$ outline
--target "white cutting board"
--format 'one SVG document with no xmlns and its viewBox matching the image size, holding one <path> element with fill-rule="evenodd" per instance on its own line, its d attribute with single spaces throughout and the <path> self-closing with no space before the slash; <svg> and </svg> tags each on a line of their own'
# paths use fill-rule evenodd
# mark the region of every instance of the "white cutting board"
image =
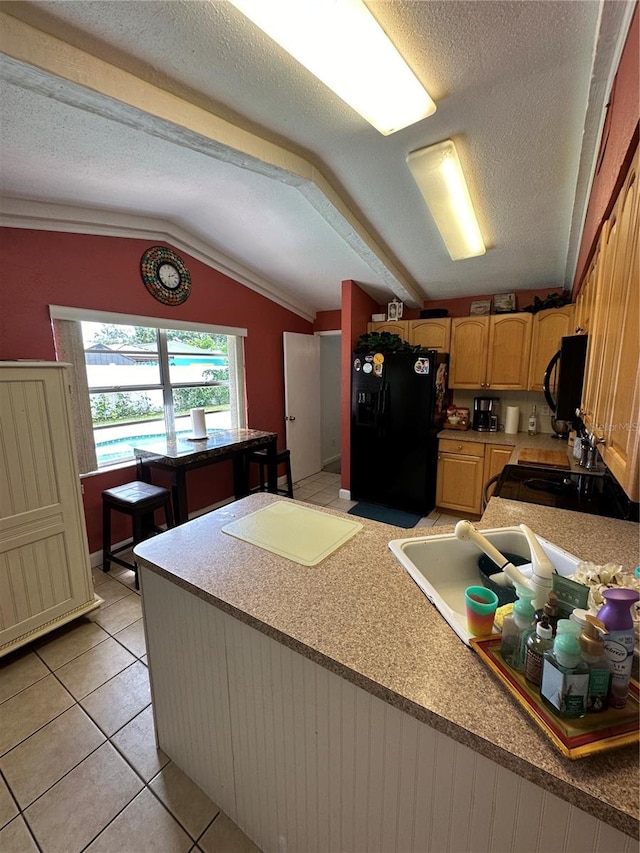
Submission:
<svg viewBox="0 0 640 853">
<path fill-rule="evenodd" d="M 361 523 L 327 514 L 301 506 L 289 501 L 278 501 L 223 527 L 222 531 L 242 540 L 306 566 L 316 565 L 351 538 L 363 527 Z"/>
</svg>

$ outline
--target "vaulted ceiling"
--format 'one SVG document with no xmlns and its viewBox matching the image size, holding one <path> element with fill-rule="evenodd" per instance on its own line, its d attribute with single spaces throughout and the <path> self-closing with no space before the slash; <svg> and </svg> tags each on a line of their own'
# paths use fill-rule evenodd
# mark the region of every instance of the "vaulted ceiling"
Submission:
<svg viewBox="0 0 640 853">
<path fill-rule="evenodd" d="M 167 238 L 305 316 L 340 307 L 340 281 L 353 278 L 382 304 L 394 295 L 417 308 L 426 300 L 540 287 L 569 287 L 572 283 L 585 207 L 607 99 L 634 2 L 491 0 L 485 2 L 386 0 L 366 3 L 436 102 L 436 114 L 384 138 L 226 2 L 192 0 L 0 3 L 0 222 L 15 224 Z M 484 257 L 451 261 L 404 160 L 409 152 L 448 138 L 456 142 L 488 250 Z"/>
</svg>

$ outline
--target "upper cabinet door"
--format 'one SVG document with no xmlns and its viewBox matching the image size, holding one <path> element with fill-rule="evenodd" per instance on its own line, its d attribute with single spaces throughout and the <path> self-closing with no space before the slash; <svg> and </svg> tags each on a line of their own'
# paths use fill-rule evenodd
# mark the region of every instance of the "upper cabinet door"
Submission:
<svg viewBox="0 0 640 853">
<path fill-rule="evenodd" d="M 600 284 L 607 303 L 607 310 L 600 367 L 601 379 L 595 404 L 595 419 L 597 427 L 602 429 L 602 453 L 605 463 L 632 500 L 638 501 L 640 496 L 638 464 L 638 422 L 640 418 L 640 275 L 639 271 L 640 207 L 638 188 L 638 152 L 636 154 L 614 210 L 617 215 L 617 230 Z"/>
<path fill-rule="evenodd" d="M 410 321 L 406 320 L 397 320 L 399 321 L 377 322 L 367 324 L 367 332 L 375 332 L 379 333 L 386 332 L 399 335 L 403 341 L 409 342 L 410 332 Z"/>
<path fill-rule="evenodd" d="M 529 373 L 528 386 L 529 390 L 543 391 L 542 381 L 547 365 L 560 346 L 562 336 L 573 334 L 573 320 L 574 310 L 572 304 L 561 308 L 555 308 L 541 311 L 533 315 L 531 356 L 529 366 Z"/>
<path fill-rule="evenodd" d="M 451 337 L 450 388 L 458 388 L 479 389 L 486 387 L 486 374 L 487 354 L 489 339 L 490 316 L 472 316 L 453 319 Z"/>
<path fill-rule="evenodd" d="M 527 313 L 515 313 L 502 315 L 492 315 L 490 319 L 486 387 L 492 390 L 522 390 L 527 388 L 530 350 L 531 346 L 531 331 L 534 315 Z"/>
<path fill-rule="evenodd" d="M 440 352 L 450 352 L 451 324 L 451 318 L 439 318 L 437 319 L 427 319 L 410 321 L 410 343 L 416 345 L 429 349 L 434 349 Z"/>
</svg>

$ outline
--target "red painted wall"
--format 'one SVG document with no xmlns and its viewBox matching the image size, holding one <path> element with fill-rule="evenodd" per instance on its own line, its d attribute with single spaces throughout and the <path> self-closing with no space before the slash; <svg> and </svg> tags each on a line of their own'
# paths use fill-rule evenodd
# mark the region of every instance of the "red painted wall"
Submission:
<svg viewBox="0 0 640 853">
<path fill-rule="evenodd" d="M 317 313 L 316 318 L 313 324 L 313 328 L 314 332 L 333 331 L 340 330 L 342 321 L 341 318 L 341 310 L 334 310 L 332 311 L 322 311 Z"/>
<path fill-rule="evenodd" d="M 613 98 L 605 128 L 606 146 L 600 167 L 594 177 L 584 225 L 573 288 L 573 294 L 575 298 L 596 244 L 602 225 L 609 215 L 638 141 L 638 128 L 640 120 L 640 31 L 639 10 L 637 5 L 612 88 Z"/>
<path fill-rule="evenodd" d="M 192 277 L 192 291 L 188 300 L 180 306 L 168 307 L 155 300 L 143 286 L 139 270 L 141 255 L 153 242 L 145 240 L 4 228 L 0 232 L 0 268 L 3 272 L 3 306 L 0 316 L 0 359 L 55 359 L 55 354 L 48 305 L 55 304 L 90 309 L 246 328 L 249 333 L 245 340 L 246 388 L 249 427 L 278 432 L 282 447 L 285 435 L 284 422 L 283 332 L 312 333 L 311 323 L 181 251 Z M 129 481 L 136 476 L 132 465 L 109 472 L 83 477 L 85 513 L 91 552 L 101 548 L 101 490 Z M 224 499 L 232 494 L 231 463 L 220 463 L 189 473 L 189 504 L 192 511 Z M 125 539 L 127 527 L 125 520 L 114 532 L 115 538 Z"/>
<path fill-rule="evenodd" d="M 350 459 L 351 391 L 351 356 L 354 346 L 360 335 L 365 333 L 372 314 L 377 312 L 377 305 L 353 280 L 344 280 L 342 284 L 342 324 L 341 359 L 341 456 L 343 463 L 341 469 L 341 484 L 344 489 L 350 489 L 350 467 L 348 463 Z"/>
</svg>

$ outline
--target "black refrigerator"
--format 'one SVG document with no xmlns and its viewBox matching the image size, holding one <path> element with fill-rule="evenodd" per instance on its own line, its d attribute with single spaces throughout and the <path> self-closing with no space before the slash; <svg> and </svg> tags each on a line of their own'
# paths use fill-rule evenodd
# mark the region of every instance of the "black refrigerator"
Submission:
<svg viewBox="0 0 640 853">
<path fill-rule="evenodd" d="M 351 365 L 351 458 L 350 484 L 351 498 L 423 515 L 431 511 L 435 505 L 437 457 L 437 433 L 442 427 L 449 401 L 448 382 L 448 354 L 430 350 L 421 353 L 371 354 L 353 353 Z"/>
</svg>

